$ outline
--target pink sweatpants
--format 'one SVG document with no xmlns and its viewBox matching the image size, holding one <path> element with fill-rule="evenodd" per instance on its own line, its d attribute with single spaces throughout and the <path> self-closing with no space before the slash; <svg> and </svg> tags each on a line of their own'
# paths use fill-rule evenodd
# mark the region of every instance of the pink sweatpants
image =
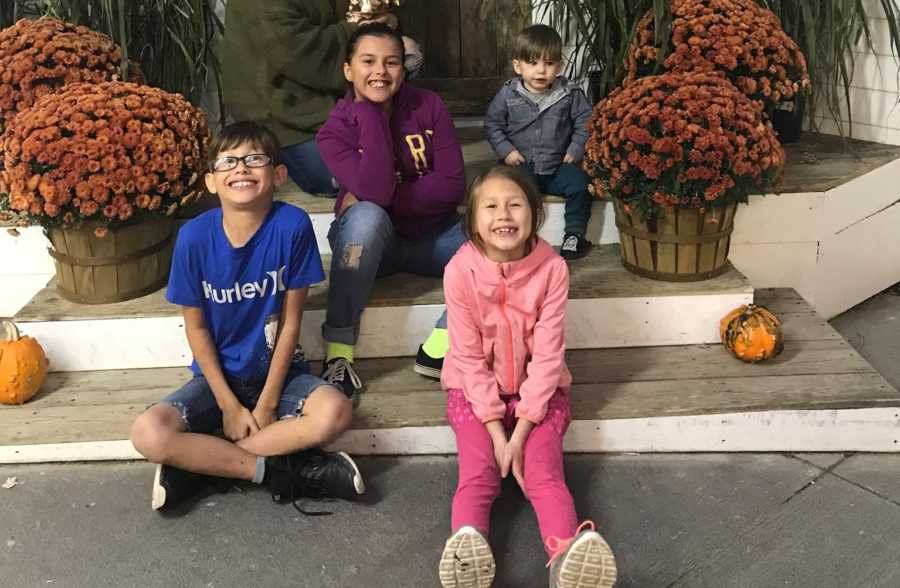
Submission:
<svg viewBox="0 0 900 588">
<path fill-rule="evenodd" d="M 575 534 L 577 523 L 574 503 L 565 481 L 563 463 L 562 440 L 571 418 L 568 397 L 558 390 L 549 402 L 547 415 L 541 423 L 533 428 L 524 447 L 524 464 L 525 494 L 535 510 L 541 536 L 546 547 L 548 537 L 554 536 L 560 539 L 570 538 Z M 475 416 L 461 389 L 450 389 L 448 393 L 447 419 L 456 435 L 458 451 L 459 481 L 452 505 L 451 524 L 453 532 L 466 525 L 472 526 L 488 537 L 491 507 L 500 490 L 500 472 L 494 456 L 492 440 L 484 424 Z M 503 424 L 510 433 L 516 424 L 515 409 L 520 397 L 513 395 L 502 397 L 507 404 Z"/>
</svg>

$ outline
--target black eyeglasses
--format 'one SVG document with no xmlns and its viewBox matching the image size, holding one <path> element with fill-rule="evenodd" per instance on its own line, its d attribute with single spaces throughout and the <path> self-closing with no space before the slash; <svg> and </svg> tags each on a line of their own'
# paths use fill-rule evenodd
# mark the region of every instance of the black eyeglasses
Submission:
<svg viewBox="0 0 900 588">
<path fill-rule="evenodd" d="M 253 153 L 242 157 L 230 156 L 226 156 L 218 158 L 211 163 L 210 167 L 211 171 L 218 172 L 229 171 L 237 167 L 238 163 L 242 161 L 247 168 L 261 168 L 272 164 L 273 158 L 267 154 Z"/>
</svg>

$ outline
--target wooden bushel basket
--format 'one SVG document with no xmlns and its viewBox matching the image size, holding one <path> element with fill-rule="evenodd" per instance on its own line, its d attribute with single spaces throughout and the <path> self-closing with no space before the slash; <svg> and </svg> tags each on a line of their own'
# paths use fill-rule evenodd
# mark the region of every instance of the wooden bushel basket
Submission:
<svg viewBox="0 0 900 588">
<path fill-rule="evenodd" d="M 711 207 L 703 211 L 697 208 L 682 208 L 668 211 L 658 219 L 643 221 L 634 213 L 626 212 L 620 200 L 613 199 L 617 225 L 620 237 L 622 261 L 625 268 L 640 276 L 663 281 L 698 281 L 713 278 L 726 272 L 730 267 L 727 259 L 737 204 L 731 204 L 724 207 Z"/>
<path fill-rule="evenodd" d="M 101 304 L 125 301 L 152 293 L 165 286 L 168 278 L 174 242 L 172 219 L 164 218 L 124 226 L 112 230 L 103 238 L 95 237 L 94 230 L 99 224 L 89 222 L 70 228 L 50 228 L 46 234 L 52 245 L 48 250 L 55 262 L 57 290 L 62 297 L 74 302 L 88 304 Z"/>
</svg>

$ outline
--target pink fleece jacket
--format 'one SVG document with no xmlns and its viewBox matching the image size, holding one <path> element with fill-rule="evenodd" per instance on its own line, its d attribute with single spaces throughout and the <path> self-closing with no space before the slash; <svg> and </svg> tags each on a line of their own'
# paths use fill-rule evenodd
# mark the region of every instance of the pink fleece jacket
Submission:
<svg viewBox="0 0 900 588">
<path fill-rule="evenodd" d="M 539 239 L 532 251 L 521 260 L 505 263 L 492 262 L 471 241 L 464 244 L 446 266 L 444 276 L 444 291 L 448 314 L 449 350 L 443 365 L 441 382 L 444 389 L 462 388 L 476 415 L 482 422 L 503 418 L 506 409 L 500 395 L 519 394 L 520 399 L 515 416 L 540 424 L 546 413 L 549 400 L 558 388 L 567 394 L 571 384 L 571 376 L 564 359 L 565 346 L 564 329 L 565 310 L 568 294 L 568 269 L 565 262 L 546 241 Z"/>
</svg>

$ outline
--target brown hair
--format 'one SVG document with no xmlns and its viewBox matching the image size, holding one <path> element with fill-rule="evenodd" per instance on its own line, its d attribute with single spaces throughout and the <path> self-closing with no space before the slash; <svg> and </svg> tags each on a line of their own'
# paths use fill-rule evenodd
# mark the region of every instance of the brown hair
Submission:
<svg viewBox="0 0 900 588">
<path fill-rule="evenodd" d="M 484 249 L 482 240 L 476 230 L 475 225 L 477 198 L 483 183 L 492 178 L 504 178 L 513 182 L 523 191 L 532 215 L 532 226 L 527 241 L 529 249 L 533 246 L 545 218 L 542 195 L 537 185 L 530 174 L 518 167 L 512 167 L 504 165 L 497 165 L 476 178 L 469 189 L 465 214 L 465 234 L 480 250 Z"/>
<path fill-rule="evenodd" d="M 513 47 L 513 58 L 522 61 L 536 60 L 542 58 L 546 60 L 562 61 L 562 40 L 559 34 L 551 27 L 542 24 L 538 24 L 527 27 L 516 36 Z"/>
<path fill-rule="evenodd" d="M 375 21 L 377 22 L 366 23 L 359 26 L 352 32 L 348 40 L 347 51 L 345 61 L 349 64 L 356 51 L 359 42 L 363 37 L 371 36 L 385 38 L 390 38 L 398 44 L 401 60 L 404 56 L 404 51 L 405 47 L 402 35 L 397 31 L 384 23 Z"/>
<path fill-rule="evenodd" d="M 222 152 L 236 147 L 242 144 L 248 143 L 253 145 L 272 158 L 275 164 L 280 163 L 280 146 L 277 137 L 265 126 L 249 121 L 240 121 L 226 125 L 216 137 L 212 140 L 208 150 L 207 159 L 208 167 L 212 165 Z"/>
</svg>

